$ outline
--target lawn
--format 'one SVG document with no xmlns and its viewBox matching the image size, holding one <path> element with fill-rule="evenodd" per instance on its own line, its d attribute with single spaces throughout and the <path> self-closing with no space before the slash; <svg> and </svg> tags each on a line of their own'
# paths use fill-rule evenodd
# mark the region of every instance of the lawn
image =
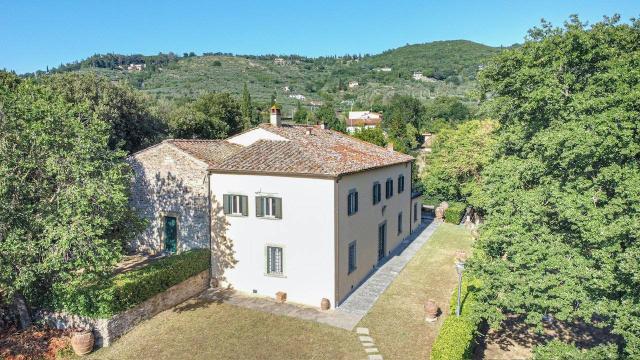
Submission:
<svg viewBox="0 0 640 360">
<path fill-rule="evenodd" d="M 423 305 L 427 299 L 434 299 L 444 313 L 448 314 L 449 301 L 456 286 L 457 277 L 454 267 L 454 255 L 456 250 L 469 250 L 472 243 L 471 235 L 464 227 L 442 223 L 429 240 L 382 295 L 371 310 L 363 319 L 358 326 L 369 328 L 371 335 L 374 339 L 377 347 L 385 359 L 428 359 L 432 345 L 444 319 L 443 315 L 434 323 L 426 323 Z"/>
<path fill-rule="evenodd" d="M 164 312 L 141 324 L 118 340 L 111 347 L 100 349 L 87 359 L 152 359 L 156 360 L 169 359 L 346 359 L 363 359 L 364 352 L 355 333 L 308 321 L 274 315 L 216 302 L 199 302 L 192 300 Z"/>
</svg>

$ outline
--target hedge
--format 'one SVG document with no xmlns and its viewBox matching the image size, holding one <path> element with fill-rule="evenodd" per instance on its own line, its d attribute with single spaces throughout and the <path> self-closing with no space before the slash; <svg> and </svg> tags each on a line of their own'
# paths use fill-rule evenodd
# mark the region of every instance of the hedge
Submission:
<svg viewBox="0 0 640 360">
<path fill-rule="evenodd" d="M 457 301 L 457 288 L 453 294 L 450 303 L 450 314 L 445 320 L 435 341 L 431 350 L 431 360 L 449 360 L 470 359 L 474 348 L 476 332 L 479 325 L 479 318 L 472 316 L 475 299 L 474 300 L 473 291 L 478 285 L 478 281 L 463 281 L 461 296 L 461 314 L 458 318 L 455 314 Z"/>
<path fill-rule="evenodd" d="M 466 211 L 467 206 L 463 203 L 457 202 L 450 202 L 448 207 L 445 211 L 444 217 L 446 222 L 456 224 L 460 223 Z"/>
<path fill-rule="evenodd" d="M 107 318 L 133 307 L 179 283 L 209 268 L 210 264 L 210 252 L 206 249 L 197 249 L 160 259 L 140 269 L 119 274 L 101 282 L 93 282 L 81 277 L 69 283 L 54 287 L 50 307 L 54 310 L 95 318 Z"/>
</svg>

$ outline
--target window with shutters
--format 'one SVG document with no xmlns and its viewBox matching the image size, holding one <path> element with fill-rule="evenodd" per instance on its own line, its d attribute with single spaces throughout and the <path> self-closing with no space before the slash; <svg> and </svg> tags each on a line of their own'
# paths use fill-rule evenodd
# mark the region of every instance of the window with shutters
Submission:
<svg viewBox="0 0 640 360">
<path fill-rule="evenodd" d="M 276 246 L 267 246 L 266 249 L 267 275 L 282 276 L 283 274 L 283 248 Z"/>
<path fill-rule="evenodd" d="M 356 257 L 357 259 L 356 252 L 356 241 L 354 241 L 349 244 L 348 253 L 348 272 L 349 274 L 356 270 Z"/>
<path fill-rule="evenodd" d="M 347 202 L 348 202 L 348 214 L 349 216 L 355 214 L 358 210 L 358 192 L 354 189 L 353 189 L 349 191 Z"/>
<path fill-rule="evenodd" d="M 393 196 L 393 180 L 390 178 L 386 180 L 386 183 L 385 196 L 387 200 Z"/>
<path fill-rule="evenodd" d="M 397 233 L 400 234 L 402 233 L 402 213 L 401 211 L 398 215 L 398 224 Z"/>
<path fill-rule="evenodd" d="M 378 204 L 381 200 L 381 184 L 378 182 L 374 182 L 373 187 L 373 205 L 374 205 Z"/>
<path fill-rule="evenodd" d="M 256 216 L 261 218 L 282 219 L 282 199 L 277 197 L 256 196 Z"/>
<path fill-rule="evenodd" d="M 248 216 L 248 197 L 244 195 L 224 194 L 223 197 L 223 201 L 224 213 L 228 215 L 241 216 Z"/>
<path fill-rule="evenodd" d="M 405 179 L 404 175 L 400 175 L 398 178 L 398 193 L 402 193 L 404 191 L 405 185 Z"/>
</svg>

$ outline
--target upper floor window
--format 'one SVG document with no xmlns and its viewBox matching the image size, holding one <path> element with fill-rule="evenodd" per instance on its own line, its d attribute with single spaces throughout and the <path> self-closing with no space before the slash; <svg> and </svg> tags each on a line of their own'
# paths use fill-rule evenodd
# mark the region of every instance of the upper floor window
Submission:
<svg viewBox="0 0 640 360">
<path fill-rule="evenodd" d="M 386 182 L 385 197 L 388 199 L 392 197 L 393 195 L 393 180 L 390 178 L 386 180 Z"/>
<path fill-rule="evenodd" d="M 404 175 L 399 175 L 398 180 L 398 193 L 402 193 L 404 191 L 405 185 L 405 179 Z"/>
<path fill-rule="evenodd" d="M 353 189 L 349 191 L 348 198 L 348 215 L 350 215 L 355 214 L 358 210 L 358 192 L 354 189 Z"/>
<path fill-rule="evenodd" d="M 375 205 L 381 201 L 381 184 L 378 182 L 374 182 L 373 187 L 373 205 Z"/>
<path fill-rule="evenodd" d="M 256 216 L 258 217 L 280 219 L 282 218 L 282 199 L 277 197 L 257 196 L 256 199 Z"/>
<path fill-rule="evenodd" d="M 248 216 L 248 197 L 244 195 L 224 194 L 223 197 L 223 203 L 224 213 L 229 215 L 244 216 Z"/>
</svg>

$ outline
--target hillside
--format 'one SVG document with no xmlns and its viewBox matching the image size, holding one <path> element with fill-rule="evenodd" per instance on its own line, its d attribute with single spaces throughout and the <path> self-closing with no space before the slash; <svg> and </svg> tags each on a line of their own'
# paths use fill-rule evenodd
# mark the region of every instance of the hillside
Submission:
<svg viewBox="0 0 640 360">
<path fill-rule="evenodd" d="M 374 55 L 309 58 L 297 56 L 246 56 L 226 54 L 210 54 L 199 56 L 187 54 L 181 57 L 170 53 L 147 57 L 140 55 L 125 56 L 113 54 L 93 56 L 85 60 L 61 67 L 56 71 L 89 71 L 101 73 L 115 80 L 124 79 L 140 90 L 158 99 L 176 100 L 193 98 L 205 93 L 215 91 L 227 91 L 239 96 L 245 81 L 254 100 L 267 103 L 275 91 L 278 101 L 284 105 L 286 111 L 297 104 L 298 100 L 289 96 L 302 95 L 301 103 L 308 104 L 312 101 L 332 100 L 344 108 L 354 107 L 369 107 L 373 103 L 383 101 L 396 94 L 408 94 L 424 100 L 444 95 L 464 97 L 473 85 L 478 67 L 502 49 L 462 40 L 409 45 Z M 150 63 L 143 71 L 126 71 L 126 63 Z M 424 77 L 418 80 L 412 78 L 415 71 L 421 71 Z M 349 82 L 358 82 L 357 86 L 350 87 Z"/>
</svg>

